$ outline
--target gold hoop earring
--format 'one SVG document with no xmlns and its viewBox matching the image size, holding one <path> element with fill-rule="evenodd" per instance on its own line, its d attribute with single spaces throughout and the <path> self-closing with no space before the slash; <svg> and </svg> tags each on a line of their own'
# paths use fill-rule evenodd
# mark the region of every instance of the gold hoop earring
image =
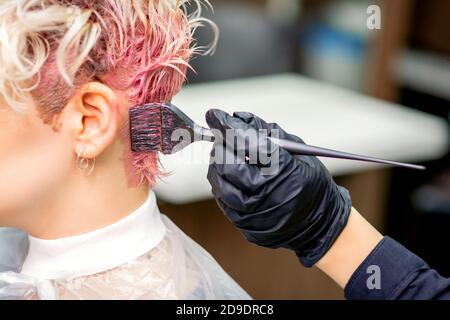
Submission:
<svg viewBox="0 0 450 320">
<path fill-rule="evenodd" d="M 86 149 L 86 147 L 84 147 L 78 152 L 77 157 L 77 165 L 80 170 L 84 171 L 88 170 L 87 174 L 84 175 L 87 177 L 91 176 L 93 172 L 95 167 L 96 160 L 95 157 L 92 161 L 89 159 L 82 157 L 82 155 Z"/>
</svg>

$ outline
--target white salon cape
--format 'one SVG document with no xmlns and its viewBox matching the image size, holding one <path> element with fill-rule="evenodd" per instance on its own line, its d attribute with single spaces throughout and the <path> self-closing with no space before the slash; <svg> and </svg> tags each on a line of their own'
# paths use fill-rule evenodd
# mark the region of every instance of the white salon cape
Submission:
<svg viewBox="0 0 450 320">
<path fill-rule="evenodd" d="M 250 299 L 249 295 L 229 276 L 209 254 L 172 223 L 168 217 L 160 214 L 154 193 L 150 192 L 148 200 L 137 210 L 116 223 L 95 231 L 72 237 L 55 240 L 43 240 L 28 236 L 28 241 L 19 231 L 8 229 L 0 229 L 0 299 L 70 299 L 243 299 Z M 23 261 L 24 256 L 25 260 L 22 266 L 18 266 L 19 261 Z"/>
</svg>

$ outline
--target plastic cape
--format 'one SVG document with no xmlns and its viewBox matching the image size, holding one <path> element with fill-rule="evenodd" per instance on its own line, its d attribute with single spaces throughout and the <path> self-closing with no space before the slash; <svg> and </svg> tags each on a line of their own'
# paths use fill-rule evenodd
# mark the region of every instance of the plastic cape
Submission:
<svg viewBox="0 0 450 320">
<path fill-rule="evenodd" d="M 59 260 L 52 261 L 53 256 L 48 259 L 51 264 L 47 265 L 41 259 L 36 263 L 25 261 L 24 267 L 19 274 L 14 266 L 23 254 L 19 249 L 15 255 L 10 253 L 1 256 L 2 265 L 12 267 L 7 271 L 0 272 L 0 299 L 52 300 L 57 299 L 65 300 L 86 299 L 195 299 L 251 299 L 249 295 L 222 269 L 212 256 L 180 230 L 168 217 L 160 214 L 156 206 L 155 217 L 159 218 L 165 231 L 160 241 L 148 251 L 129 261 L 103 271 L 92 273 L 86 271 L 100 267 L 103 260 L 119 261 L 110 254 L 104 259 L 92 257 L 92 261 L 100 261 L 100 264 L 94 263 L 86 269 L 85 264 L 92 264 L 87 260 L 80 268 L 71 270 L 67 267 L 63 276 L 51 272 L 54 264 L 64 265 L 61 261 L 68 261 L 75 264 L 81 259 L 76 259 L 78 247 L 72 250 L 73 254 Z M 121 250 L 120 245 L 113 245 L 112 250 L 117 250 L 119 257 Z M 89 252 L 89 248 L 81 250 L 81 255 Z M 26 268 L 32 275 L 23 273 Z M 33 244 L 30 239 L 30 251 L 32 251 Z M 109 226 L 107 231 L 111 233 Z"/>
</svg>

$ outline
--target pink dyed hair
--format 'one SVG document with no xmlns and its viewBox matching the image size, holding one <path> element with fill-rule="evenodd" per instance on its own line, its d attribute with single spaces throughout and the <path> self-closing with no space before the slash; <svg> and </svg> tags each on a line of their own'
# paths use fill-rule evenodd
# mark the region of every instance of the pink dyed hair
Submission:
<svg viewBox="0 0 450 320">
<path fill-rule="evenodd" d="M 208 20 L 201 18 L 201 5 L 200 0 L 77 0 L 21 0 L 23 13 L 54 9 L 55 17 L 61 8 L 68 11 L 69 19 L 61 20 L 65 24 L 57 23 L 30 31 L 27 36 L 32 46 L 23 54 L 30 55 L 28 60 L 33 61 L 33 50 L 46 48 L 46 58 L 33 78 L 35 83 L 28 86 L 44 121 L 50 124 L 56 115 L 60 113 L 80 86 L 90 81 L 97 80 L 125 93 L 131 102 L 135 104 L 170 101 L 181 88 L 186 79 L 186 74 L 191 57 L 197 53 L 208 54 L 214 47 L 217 40 L 217 28 Z M 157 153 L 131 153 L 132 165 L 139 178 L 139 182 L 153 185 L 160 172 Z M 209 49 L 198 47 L 193 38 L 196 28 L 206 23 L 212 25 L 216 35 Z M 194 2 L 198 8 L 188 15 L 188 7 Z M 70 42 L 63 51 L 62 47 L 63 42 Z M 65 41 L 72 30 L 70 41 Z M 61 55 L 66 57 L 61 63 Z M 17 14 L 16 20 L 21 17 Z"/>
</svg>

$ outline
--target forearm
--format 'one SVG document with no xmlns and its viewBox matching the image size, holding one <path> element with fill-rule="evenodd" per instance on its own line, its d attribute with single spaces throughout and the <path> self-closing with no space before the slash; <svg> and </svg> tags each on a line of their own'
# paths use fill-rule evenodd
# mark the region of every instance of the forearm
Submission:
<svg viewBox="0 0 450 320">
<path fill-rule="evenodd" d="M 315 265 L 332 278 L 343 288 L 347 299 L 417 299 L 421 300 L 436 299 L 450 299 L 450 280 L 441 276 L 427 265 L 424 261 L 394 240 L 388 237 L 384 237 L 353 208 L 347 224 L 327 254 Z M 377 265 L 380 271 L 379 286 L 376 291 L 366 285 L 370 275 L 367 271 L 367 267 Z"/>
<path fill-rule="evenodd" d="M 331 248 L 325 255 L 325 256 L 315 265 L 329 276 L 343 288 L 344 288 L 353 274 L 361 264 L 384 237 L 353 208 L 347 223 L 347 224 Z"/>
</svg>

